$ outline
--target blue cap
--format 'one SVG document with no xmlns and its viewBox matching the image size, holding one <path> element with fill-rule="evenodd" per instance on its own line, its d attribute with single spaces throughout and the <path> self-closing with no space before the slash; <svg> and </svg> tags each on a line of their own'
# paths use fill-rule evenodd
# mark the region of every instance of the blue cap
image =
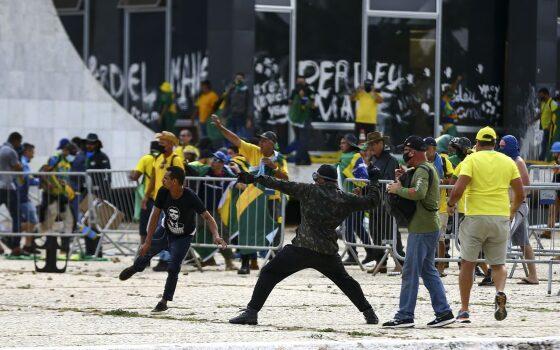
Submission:
<svg viewBox="0 0 560 350">
<path fill-rule="evenodd" d="M 560 153 L 560 142 L 556 141 L 558 142 L 554 142 L 551 148 L 551 152 L 554 153 Z"/>
<path fill-rule="evenodd" d="M 59 140 L 59 144 L 57 148 L 57 150 L 63 149 L 66 145 L 70 142 L 69 139 L 65 138 L 63 138 Z"/>
<path fill-rule="evenodd" d="M 228 163 L 229 162 L 229 158 L 225 153 L 221 151 L 216 151 L 218 152 L 213 153 L 214 158 L 219 160 L 224 163 Z"/>
</svg>

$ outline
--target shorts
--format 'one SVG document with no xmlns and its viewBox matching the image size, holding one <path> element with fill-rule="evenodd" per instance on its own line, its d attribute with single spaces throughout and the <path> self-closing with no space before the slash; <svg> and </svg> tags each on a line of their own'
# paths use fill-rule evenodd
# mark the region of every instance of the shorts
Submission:
<svg viewBox="0 0 560 350">
<path fill-rule="evenodd" d="M 20 206 L 20 210 L 21 222 L 24 223 L 29 223 L 34 224 L 34 225 L 38 223 L 38 220 L 37 213 L 35 205 L 31 202 L 29 201 L 30 202 L 21 203 Z"/>
<path fill-rule="evenodd" d="M 447 229 L 447 227 L 449 216 L 447 213 L 439 213 L 440 224 L 439 235 L 439 240 L 440 242 L 444 242 L 445 240 L 445 236 Z"/>
<path fill-rule="evenodd" d="M 525 246 L 529 245 L 529 241 L 527 225 L 527 218 L 529 210 L 527 203 L 523 202 L 516 213 L 511 229 L 511 242 L 513 246 Z"/>
<path fill-rule="evenodd" d="M 487 263 L 491 265 L 501 265 L 505 264 L 507 253 L 508 240 L 510 229 L 510 222 L 508 217 L 502 216 L 491 216 L 478 215 L 474 216 L 466 216 L 459 226 L 459 235 L 461 254 L 461 259 L 471 262 L 475 262 L 479 256 L 481 249 L 483 252 Z"/>
</svg>

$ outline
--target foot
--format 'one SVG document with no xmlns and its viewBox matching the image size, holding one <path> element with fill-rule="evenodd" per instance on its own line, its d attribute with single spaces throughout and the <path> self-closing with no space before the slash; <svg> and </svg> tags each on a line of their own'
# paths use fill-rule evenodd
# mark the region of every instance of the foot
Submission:
<svg viewBox="0 0 560 350">
<path fill-rule="evenodd" d="M 347 257 L 342 261 L 343 263 L 343 265 L 357 265 L 357 262 L 351 254 L 349 253 Z"/>
<path fill-rule="evenodd" d="M 540 234 L 540 238 L 549 239 L 551 239 L 551 231 L 545 231 Z"/>
<path fill-rule="evenodd" d="M 414 327 L 414 321 L 413 319 L 399 320 L 396 319 L 391 321 L 383 323 L 382 328 L 410 328 Z"/>
<path fill-rule="evenodd" d="M 164 261 L 160 260 L 158 263 L 152 270 L 156 272 L 163 272 L 167 271 L 168 267 L 168 263 Z"/>
<path fill-rule="evenodd" d="M 538 278 L 534 277 L 535 278 L 529 277 L 524 277 L 526 278 L 522 278 L 517 284 L 528 285 L 538 285 L 539 283 L 539 282 Z"/>
<path fill-rule="evenodd" d="M 34 247 L 32 246 L 24 246 L 22 250 L 24 251 L 22 252 L 29 254 L 29 255 L 34 254 L 40 254 L 40 251 Z"/>
<path fill-rule="evenodd" d="M 491 277 L 492 276 L 485 276 L 483 280 L 479 283 L 478 282 L 478 286 L 494 286 L 494 283 Z"/>
<path fill-rule="evenodd" d="M 150 312 L 155 313 L 161 313 L 167 311 L 168 309 L 167 305 L 161 301 L 156 305 L 156 307 Z"/>
<path fill-rule="evenodd" d="M 495 313 L 494 315 L 496 320 L 500 321 L 504 320 L 507 316 L 506 304 L 507 300 L 506 294 L 502 292 L 498 292 L 495 297 Z"/>
<path fill-rule="evenodd" d="M 238 275 L 246 275 L 250 274 L 250 268 L 248 267 L 241 267 L 237 272 Z"/>
<path fill-rule="evenodd" d="M 379 321 L 378 318 L 373 309 L 369 309 L 365 311 L 364 310 L 363 314 L 366 320 L 366 323 L 369 324 L 378 324 Z"/>
<path fill-rule="evenodd" d="M 468 311 L 459 311 L 459 312 L 456 318 L 456 322 L 459 323 L 471 323 L 470 319 L 470 315 Z"/>
<path fill-rule="evenodd" d="M 216 266 L 217 264 L 214 258 L 212 256 L 211 258 L 201 263 L 201 267 L 212 266 Z"/>
<path fill-rule="evenodd" d="M 119 279 L 122 281 L 128 280 L 129 278 L 133 276 L 136 272 L 133 266 L 132 266 L 125 268 L 119 275 Z"/>
<path fill-rule="evenodd" d="M 257 325 L 258 323 L 258 313 L 257 311 L 250 308 L 247 308 L 242 310 L 241 314 L 229 320 L 229 323 L 235 324 L 250 325 Z"/>
<path fill-rule="evenodd" d="M 428 327 L 433 328 L 437 328 L 446 326 L 455 322 L 455 318 L 452 312 L 450 311 L 442 315 L 438 316 L 432 321 L 427 324 Z"/>
<path fill-rule="evenodd" d="M 29 256 L 29 253 L 25 253 L 21 248 L 17 247 L 13 248 L 12 249 L 10 255 L 13 256 Z"/>
<path fill-rule="evenodd" d="M 257 259 L 251 259 L 250 264 L 250 270 L 259 270 L 258 262 Z"/>
<path fill-rule="evenodd" d="M 361 262 L 362 266 L 363 265 L 367 264 L 375 260 L 373 255 L 369 254 L 366 254 L 366 256 Z"/>
<path fill-rule="evenodd" d="M 228 259 L 228 260 L 225 261 L 225 270 L 228 271 L 234 271 L 238 270 L 237 266 L 233 263 L 233 261 Z"/>
</svg>

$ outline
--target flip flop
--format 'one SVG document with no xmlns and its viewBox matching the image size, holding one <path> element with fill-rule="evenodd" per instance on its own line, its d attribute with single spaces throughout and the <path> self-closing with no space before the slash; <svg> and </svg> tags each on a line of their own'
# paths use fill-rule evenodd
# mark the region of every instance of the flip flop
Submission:
<svg viewBox="0 0 560 350">
<path fill-rule="evenodd" d="M 521 280 L 517 282 L 517 284 L 522 285 L 536 285 L 540 284 L 538 282 L 534 282 L 530 281 L 526 278 L 522 278 Z"/>
</svg>

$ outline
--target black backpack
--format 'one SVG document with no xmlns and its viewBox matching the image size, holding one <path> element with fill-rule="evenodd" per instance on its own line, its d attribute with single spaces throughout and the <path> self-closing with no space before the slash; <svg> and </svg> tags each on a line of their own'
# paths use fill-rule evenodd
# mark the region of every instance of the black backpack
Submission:
<svg viewBox="0 0 560 350">
<path fill-rule="evenodd" d="M 407 227 L 410 221 L 414 215 L 416 210 L 416 201 L 411 200 L 401 197 L 396 194 L 388 193 L 384 205 L 389 215 L 395 217 L 396 220 L 399 227 Z M 399 179 L 403 187 L 410 188 L 413 175 L 417 168 L 409 170 L 399 177 Z M 433 180 L 433 171 L 427 166 L 423 164 L 418 167 L 422 168 L 428 172 L 429 176 L 428 189 L 430 188 Z M 438 206 L 434 209 L 428 208 L 424 205 L 423 200 L 419 201 L 427 211 L 434 212 L 438 210 Z"/>
</svg>

